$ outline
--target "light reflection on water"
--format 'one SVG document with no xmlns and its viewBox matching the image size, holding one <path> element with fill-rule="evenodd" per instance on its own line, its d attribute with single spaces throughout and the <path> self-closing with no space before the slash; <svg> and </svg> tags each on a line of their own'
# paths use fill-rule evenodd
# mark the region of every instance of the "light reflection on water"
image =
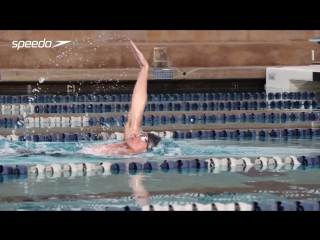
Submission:
<svg viewBox="0 0 320 240">
<path fill-rule="evenodd" d="M 309 201 L 320 199 L 320 186 L 319 182 L 320 166 L 283 166 L 264 168 L 255 166 L 250 168 L 237 167 L 233 169 L 224 168 L 214 169 L 190 169 L 181 172 L 177 170 L 165 171 L 160 170 L 149 173 L 143 171 L 133 174 L 127 172 L 118 174 L 114 173 L 103 174 L 95 172 L 89 173 L 78 173 L 72 177 L 68 174 L 60 173 L 54 176 L 46 173 L 40 176 L 35 173 L 24 176 L 17 176 L 9 178 L 0 178 L 2 184 L 0 190 L 1 199 L 0 210 L 15 210 L 19 209 L 32 210 L 43 208 L 51 210 L 59 210 L 65 206 L 77 210 L 86 207 L 102 210 L 108 206 L 120 207 L 129 206 L 139 206 L 147 203 L 162 205 L 174 204 L 183 205 L 194 203 L 208 204 L 212 202 L 220 202 L 224 203 L 240 201 L 250 203 L 257 201 L 264 202 L 304 200 Z M 138 178 L 141 184 L 136 189 L 133 185 Z M 148 195 L 133 195 L 133 193 L 143 193 Z M 147 202 L 139 203 L 146 198 Z"/>
</svg>

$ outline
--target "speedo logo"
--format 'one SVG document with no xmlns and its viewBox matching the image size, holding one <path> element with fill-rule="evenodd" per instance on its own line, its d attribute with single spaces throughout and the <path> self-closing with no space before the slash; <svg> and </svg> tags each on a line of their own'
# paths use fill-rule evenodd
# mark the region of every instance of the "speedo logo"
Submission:
<svg viewBox="0 0 320 240">
<path fill-rule="evenodd" d="M 22 48 L 53 48 L 72 42 L 70 41 L 48 41 L 45 39 L 41 41 L 12 41 L 12 48 L 16 48 L 18 50 Z"/>
</svg>

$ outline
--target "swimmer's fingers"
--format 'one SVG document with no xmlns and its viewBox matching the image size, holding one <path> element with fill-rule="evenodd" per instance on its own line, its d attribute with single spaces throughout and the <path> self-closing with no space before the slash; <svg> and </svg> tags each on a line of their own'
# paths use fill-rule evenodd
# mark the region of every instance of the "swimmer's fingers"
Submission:
<svg viewBox="0 0 320 240">
<path fill-rule="evenodd" d="M 131 46 L 132 51 L 134 56 L 136 59 L 136 60 L 140 66 L 141 68 L 142 66 L 142 64 L 139 56 L 138 53 L 140 53 L 140 52 L 133 42 L 130 40 Z"/>
<path fill-rule="evenodd" d="M 137 48 L 135 44 L 134 44 L 132 40 L 129 40 L 129 41 L 131 45 L 132 49 L 136 50 Z"/>
<path fill-rule="evenodd" d="M 130 40 L 131 46 L 133 50 L 136 54 L 140 53 L 141 55 L 141 53 L 134 43 Z"/>
<path fill-rule="evenodd" d="M 131 47 L 131 48 L 136 59 L 140 66 L 140 67 L 147 66 L 148 66 L 148 64 L 143 55 L 133 42 L 130 39 Z"/>
</svg>

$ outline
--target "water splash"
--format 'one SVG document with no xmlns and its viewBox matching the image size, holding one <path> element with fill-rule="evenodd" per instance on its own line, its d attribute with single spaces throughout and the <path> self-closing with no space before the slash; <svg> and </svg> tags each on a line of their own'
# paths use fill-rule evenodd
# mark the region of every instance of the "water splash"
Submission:
<svg viewBox="0 0 320 240">
<path fill-rule="evenodd" d="M 39 83 L 43 83 L 45 80 L 45 78 L 44 77 L 40 77 L 39 79 Z"/>
<path fill-rule="evenodd" d="M 275 143 L 255 141 L 244 141 L 240 144 L 235 140 L 183 140 L 163 139 L 153 151 L 143 153 L 131 156 L 98 156 L 88 148 L 89 146 L 115 143 L 120 141 L 118 140 L 91 141 L 75 142 L 21 142 L 9 141 L 5 139 L 0 139 L 0 157 L 3 162 L 9 161 L 16 163 L 20 162 L 37 163 L 47 163 L 82 162 L 91 161 L 91 162 L 111 160 L 123 160 L 137 157 L 154 161 L 162 161 L 163 159 L 178 158 L 190 158 L 195 157 L 204 159 L 210 157 L 215 157 L 219 158 L 224 157 L 260 157 L 262 156 L 267 157 L 278 156 L 283 157 L 292 155 L 297 156 L 317 156 L 319 147 L 318 143 L 319 139 L 300 139 L 297 146 L 295 141 L 287 142 L 275 142 Z"/>
</svg>

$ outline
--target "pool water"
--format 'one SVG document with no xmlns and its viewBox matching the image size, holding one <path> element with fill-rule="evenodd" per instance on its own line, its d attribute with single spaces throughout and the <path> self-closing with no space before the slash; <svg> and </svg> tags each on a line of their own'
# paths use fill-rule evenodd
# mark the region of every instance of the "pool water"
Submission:
<svg viewBox="0 0 320 240">
<path fill-rule="evenodd" d="M 103 210 L 107 207 L 139 206 L 147 204 L 154 204 L 163 205 L 174 204 L 184 206 L 192 203 L 207 204 L 214 202 L 249 202 L 258 201 L 262 202 L 283 201 L 318 201 L 320 192 L 320 165 L 314 165 L 306 166 L 285 164 L 276 166 L 272 165 L 266 166 L 255 165 L 246 167 L 240 166 L 230 168 L 223 166 L 212 168 L 172 170 L 136 171 L 113 172 L 91 171 L 44 173 L 29 173 L 25 175 L 0 175 L 0 210 L 59 210 L 66 208 L 73 210 L 89 209 L 94 210 Z M 93 163 L 97 165 L 103 162 L 137 162 L 156 161 L 159 167 L 164 160 L 223 158 L 230 157 L 238 159 L 244 157 L 250 158 L 252 163 L 258 157 L 269 157 L 278 156 L 282 158 L 290 156 L 320 156 L 319 135 L 305 138 L 294 138 L 238 139 L 164 139 L 153 151 L 132 156 L 98 156 L 86 149 L 89 145 L 113 143 L 117 140 L 99 141 L 67 142 L 19 142 L 0 139 L 0 153 L 1 165 L 27 165 L 29 170 L 35 164 L 49 165 L 55 163 L 62 165 L 70 163 Z"/>
<path fill-rule="evenodd" d="M 103 161 L 130 161 L 130 159 L 138 157 L 147 160 L 162 161 L 168 158 L 187 157 L 187 158 L 232 157 L 265 157 L 280 156 L 284 157 L 293 155 L 296 156 L 318 156 L 320 147 L 319 136 L 307 136 L 309 137 L 288 138 L 290 137 L 268 138 L 240 139 L 163 139 L 153 151 L 151 151 L 132 156 L 100 156 L 86 148 L 90 146 L 115 143 L 120 140 L 91 141 L 73 142 L 52 142 L 8 141 L 4 139 L 0 139 L 0 151 L 1 163 L 18 164 L 26 164 L 47 163 L 45 164 L 57 163 Z"/>
</svg>

